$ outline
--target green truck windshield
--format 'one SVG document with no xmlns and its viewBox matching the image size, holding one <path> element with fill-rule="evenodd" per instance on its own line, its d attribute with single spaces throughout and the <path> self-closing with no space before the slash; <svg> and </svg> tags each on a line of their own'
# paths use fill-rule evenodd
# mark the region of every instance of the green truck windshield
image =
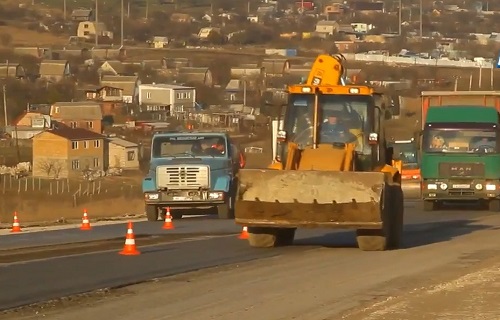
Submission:
<svg viewBox="0 0 500 320">
<path fill-rule="evenodd" d="M 471 129 L 449 128 L 434 128 L 424 130 L 423 143 L 424 152 L 435 153 L 497 153 L 499 148 L 497 141 L 497 131 L 492 129 Z"/>
</svg>

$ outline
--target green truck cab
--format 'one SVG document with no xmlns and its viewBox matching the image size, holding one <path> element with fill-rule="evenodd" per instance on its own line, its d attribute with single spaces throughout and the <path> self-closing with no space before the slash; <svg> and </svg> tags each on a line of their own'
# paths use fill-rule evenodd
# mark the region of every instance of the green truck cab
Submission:
<svg viewBox="0 0 500 320">
<path fill-rule="evenodd" d="M 500 128 L 500 92 L 478 92 L 462 94 L 466 97 L 475 96 L 481 103 L 474 104 L 472 99 L 465 99 L 460 103 L 451 101 L 432 104 L 432 98 L 423 103 L 423 114 L 424 119 L 421 143 L 421 171 L 422 183 L 421 192 L 424 203 L 424 210 L 431 211 L 439 208 L 443 202 L 476 201 L 487 203 L 490 211 L 500 211 L 500 145 L 499 140 Z M 449 96 L 457 99 L 462 95 L 458 92 L 450 92 Z"/>
</svg>

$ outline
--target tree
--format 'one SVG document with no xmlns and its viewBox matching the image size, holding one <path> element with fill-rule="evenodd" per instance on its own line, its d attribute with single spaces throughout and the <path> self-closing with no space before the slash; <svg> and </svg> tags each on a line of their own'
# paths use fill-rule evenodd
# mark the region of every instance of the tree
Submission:
<svg viewBox="0 0 500 320">
<path fill-rule="evenodd" d="M 43 171 L 49 178 L 58 179 L 61 172 L 64 167 L 62 161 L 55 159 L 45 159 L 47 160 L 42 160 L 38 165 L 39 169 Z"/>
</svg>

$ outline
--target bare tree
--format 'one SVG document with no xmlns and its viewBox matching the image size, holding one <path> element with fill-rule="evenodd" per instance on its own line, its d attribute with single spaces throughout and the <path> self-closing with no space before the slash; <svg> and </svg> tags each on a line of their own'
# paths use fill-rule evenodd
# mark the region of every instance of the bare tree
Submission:
<svg viewBox="0 0 500 320">
<path fill-rule="evenodd" d="M 58 179 L 61 172 L 63 168 L 63 164 L 60 160 L 52 159 L 48 159 L 46 160 L 42 160 L 38 165 L 39 169 L 43 171 L 49 178 Z"/>
</svg>

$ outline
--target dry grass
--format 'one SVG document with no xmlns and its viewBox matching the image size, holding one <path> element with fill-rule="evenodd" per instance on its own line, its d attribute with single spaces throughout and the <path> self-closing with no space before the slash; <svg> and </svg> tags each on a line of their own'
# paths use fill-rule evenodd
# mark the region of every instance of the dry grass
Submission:
<svg viewBox="0 0 500 320">
<path fill-rule="evenodd" d="M 64 36 L 62 37 L 53 35 L 53 34 L 46 32 L 43 33 L 26 29 L 9 26 L 0 26 L 0 34 L 4 33 L 12 35 L 12 46 L 43 46 L 64 45 L 68 44 L 68 37 Z"/>
</svg>

